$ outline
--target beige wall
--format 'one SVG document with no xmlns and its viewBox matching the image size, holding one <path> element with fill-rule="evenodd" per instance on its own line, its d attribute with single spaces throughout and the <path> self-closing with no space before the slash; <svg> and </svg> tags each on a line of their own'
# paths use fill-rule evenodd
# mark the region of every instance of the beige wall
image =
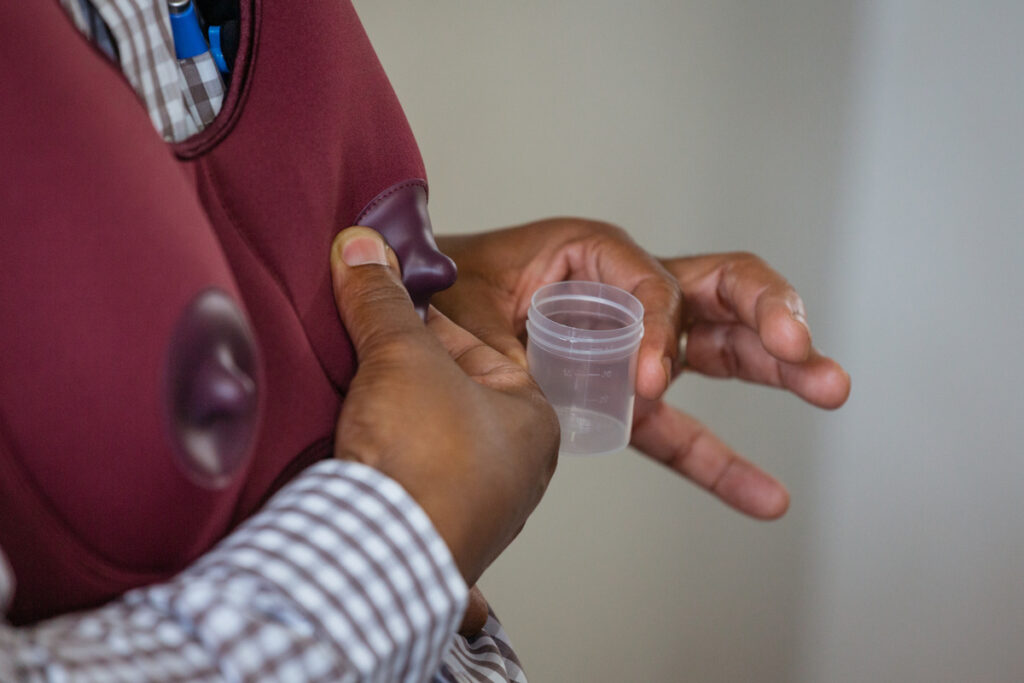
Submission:
<svg viewBox="0 0 1024 683">
<path fill-rule="evenodd" d="M 789 483 L 794 498 L 789 516 L 769 525 L 746 520 L 632 451 L 599 459 L 564 459 L 548 495 L 520 538 L 487 574 L 482 586 L 505 621 L 534 681 L 847 681 L 1024 680 L 1024 506 L 1020 501 L 1024 364 L 1015 353 L 1024 332 L 1021 312 L 1024 205 L 1022 6 L 1018 3 L 878 2 L 521 1 L 516 3 L 358 0 L 357 5 L 418 136 L 430 175 L 432 215 L 438 231 L 469 231 L 555 214 L 579 213 L 620 223 L 650 250 L 663 254 L 743 249 L 759 252 L 788 276 L 805 296 L 818 345 L 846 361 L 854 377 L 854 398 L 840 413 L 822 414 L 789 397 L 762 389 L 685 377 L 671 395 L 735 446 Z"/>
</svg>

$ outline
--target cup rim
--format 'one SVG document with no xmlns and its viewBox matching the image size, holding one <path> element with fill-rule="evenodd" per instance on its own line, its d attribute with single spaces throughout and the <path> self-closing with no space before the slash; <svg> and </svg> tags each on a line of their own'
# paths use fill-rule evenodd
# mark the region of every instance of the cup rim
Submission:
<svg viewBox="0 0 1024 683">
<path fill-rule="evenodd" d="M 533 321 L 535 325 L 543 324 L 545 333 L 567 343 L 588 342 L 608 343 L 642 336 L 644 307 L 641 302 L 631 293 L 621 288 L 605 283 L 577 280 L 569 280 L 547 284 L 537 289 L 531 297 L 530 314 L 536 313 L 536 317 Z M 554 321 L 539 310 L 538 304 L 561 300 L 572 300 L 596 302 L 612 307 L 626 314 L 633 321 L 620 327 L 607 330 L 592 330 L 575 327 Z M 609 298 L 609 294 L 622 298 L 622 302 Z"/>
</svg>

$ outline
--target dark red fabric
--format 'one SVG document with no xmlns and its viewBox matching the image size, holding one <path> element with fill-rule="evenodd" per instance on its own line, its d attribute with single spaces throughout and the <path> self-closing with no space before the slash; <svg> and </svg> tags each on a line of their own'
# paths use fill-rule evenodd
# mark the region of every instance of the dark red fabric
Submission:
<svg viewBox="0 0 1024 683">
<path fill-rule="evenodd" d="M 12 562 L 18 586 L 10 617 L 22 622 L 102 601 L 131 587 L 171 576 L 254 510 L 302 454 L 320 458 L 328 449 L 343 391 L 354 371 L 353 353 L 333 305 L 327 259 L 330 241 L 372 198 L 398 182 L 425 177 L 420 156 L 396 98 L 349 2 L 330 0 L 302 2 L 259 0 L 242 4 L 242 45 L 226 107 L 210 129 L 174 149 L 160 139 L 127 82 L 72 26 L 55 1 L 4 3 L 0 11 L 0 223 L 0 544 Z M 263 416 L 255 449 L 240 478 L 221 490 L 207 490 L 185 475 L 170 454 L 163 374 L 173 325 L 190 300 L 212 285 L 233 295 L 249 316 L 263 360 Z"/>
</svg>

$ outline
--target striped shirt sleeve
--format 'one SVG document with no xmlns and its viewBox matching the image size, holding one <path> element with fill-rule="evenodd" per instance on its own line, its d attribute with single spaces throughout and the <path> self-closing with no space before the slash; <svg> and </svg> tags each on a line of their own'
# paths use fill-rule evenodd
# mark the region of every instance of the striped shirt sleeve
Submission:
<svg viewBox="0 0 1024 683">
<path fill-rule="evenodd" d="M 507 634 L 492 610 L 484 627 L 476 636 L 469 638 L 458 635 L 453 641 L 451 646 L 442 659 L 440 668 L 435 672 L 432 683 L 527 683 L 526 675 L 518 658 L 512 648 Z"/>
<path fill-rule="evenodd" d="M 467 589 L 445 544 L 424 512 L 397 483 L 369 467 L 350 462 L 326 461 L 309 468 L 270 500 L 266 507 L 180 575 L 166 583 L 135 590 L 98 610 L 67 615 L 30 627 L 16 629 L 0 623 L 0 680 L 363 681 L 424 681 L 437 671 L 443 654 L 451 651 L 454 633 L 465 608 Z"/>
</svg>

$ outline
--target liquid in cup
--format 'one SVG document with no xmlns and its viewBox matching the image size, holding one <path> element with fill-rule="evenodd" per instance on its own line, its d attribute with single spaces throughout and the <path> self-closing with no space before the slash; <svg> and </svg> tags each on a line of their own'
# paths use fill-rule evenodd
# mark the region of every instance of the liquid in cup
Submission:
<svg viewBox="0 0 1024 683">
<path fill-rule="evenodd" d="M 537 290 L 533 296 L 527 319 L 527 357 L 529 370 L 558 414 L 561 430 L 560 452 L 567 454 L 601 454 L 618 450 L 628 445 L 631 428 L 636 377 L 637 354 L 643 331 L 643 305 L 626 291 L 613 286 L 594 282 L 570 281 L 547 285 Z"/>
</svg>

